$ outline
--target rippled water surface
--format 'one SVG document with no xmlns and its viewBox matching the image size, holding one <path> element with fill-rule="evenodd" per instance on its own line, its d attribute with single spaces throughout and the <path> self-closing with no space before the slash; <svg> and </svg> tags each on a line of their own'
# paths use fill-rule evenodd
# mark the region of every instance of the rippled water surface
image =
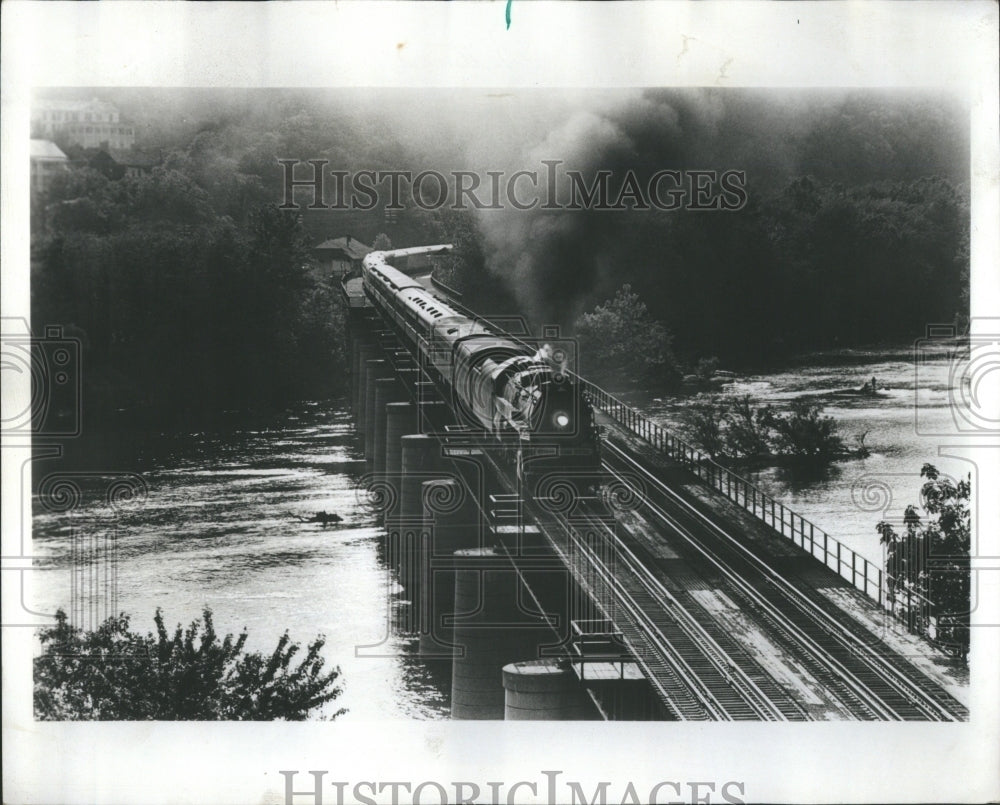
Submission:
<svg viewBox="0 0 1000 805">
<path fill-rule="evenodd" d="M 785 410 L 795 398 L 810 397 L 824 406 L 824 413 L 837 421 L 839 433 L 848 447 L 855 447 L 862 433 L 871 454 L 868 458 L 835 462 L 822 471 L 809 473 L 775 468 L 741 473 L 770 494 L 869 559 L 881 563 L 882 550 L 874 527 L 882 519 L 900 519 L 906 505 L 918 502 L 921 466 L 928 462 L 956 478 L 970 471 L 974 465 L 955 455 L 959 450 L 941 446 L 953 444 L 957 426 L 951 402 L 956 386 L 951 351 L 941 348 L 916 369 L 913 349 L 895 349 L 876 353 L 850 352 L 815 356 L 808 365 L 782 372 L 744 376 L 718 386 L 717 393 L 736 396 L 749 395 L 757 402 Z M 675 432 L 685 432 L 685 408 L 693 398 L 689 395 L 653 399 L 638 394 L 631 400 L 660 424 Z M 844 394 L 844 390 L 857 389 L 875 375 L 882 393 L 877 397 Z"/>
<path fill-rule="evenodd" d="M 319 633 L 326 635 L 325 658 L 343 669 L 344 694 L 331 705 L 350 709 L 345 719 L 446 718 L 447 704 L 442 683 L 409 655 L 413 641 L 388 634 L 389 611 L 401 604 L 399 588 L 380 560 L 382 533 L 370 504 L 355 488 L 364 467 L 352 420 L 340 403 L 310 403 L 264 425 L 176 436 L 123 436 L 99 459 L 76 461 L 96 473 L 76 477 L 83 494 L 72 511 L 52 511 L 34 501 L 33 538 L 38 567 L 31 595 L 39 611 L 70 610 L 73 587 L 71 571 L 73 538 L 99 541 L 113 530 L 117 536 L 117 610 L 131 613 L 133 629 L 152 630 L 155 609 L 162 608 L 168 625 L 193 621 L 206 606 L 212 609 L 218 633 L 249 631 L 248 650 L 270 652 L 284 631 L 304 645 Z M 140 473 L 149 491 L 145 498 L 124 502 L 116 516 L 103 495 L 116 470 Z M 299 521 L 293 515 L 307 516 L 322 510 L 340 513 L 344 522 L 333 528 Z M 58 462 L 37 462 L 38 477 L 63 470 Z M 103 575 L 96 587 L 108 589 Z"/>
</svg>

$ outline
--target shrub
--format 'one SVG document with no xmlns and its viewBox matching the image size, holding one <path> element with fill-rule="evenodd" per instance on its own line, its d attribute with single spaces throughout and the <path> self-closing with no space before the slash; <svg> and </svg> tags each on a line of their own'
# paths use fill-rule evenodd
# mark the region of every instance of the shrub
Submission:
<svg viewBox="0 0 1000 805">
<path fill-rule="evenodd" d="M 340 668 L 323 673 L 322 636 L 310 643 L 303 659 L 294 667 L 291 662 L 301 648 L 284 633 L 269 658 L 259 653 L 243 654 L 248 632 L 244 631 L 235 640 L 231 633 L 219 641 L 209 608 L 185 630 L 178 626 L 172 637 L 166 629 L 161 610 L 155 611 L 156 635 L 131 632 L 128 614 L 109 618 L 95 630 L 89 632 L 70 625 L 63 609 L 57 612 L 55 625 L 41 630 L 42 655 L 34 660 L 34 707 L 37 720 L 304 720 L 311 711 L 337 698 L 342 690 L 336 684 Z M 346 711 L 338 710 L 331 719 Z"/>
<path fill-rule="evenodd" d="M 662 324 L 651 316 L 646 305 L 628 283 L 619 289 L 614 298 L 595 308 L 593 312 L 585 313 L 576 320 L 575 327 L 581 353 L 587 355 L 592 362 L 587 369 L 613 385 L 626 386 L 650 382 L 661 383 L 672 374 L 677 375 L 677 363 L 672 351 L 673 337 Z"/>
<path fill-rule="evenodd" d="M 943 478 L 933 465 L 924 463 L 920 474 L 926 480 L 921 489 L 923 518 L 914 505 L 906 506 L 903 517 L 903 532 L 899 533 L 888 521 L 882 521 L 875 527 L 886 552 L 885 566 L 888 579 L 890 600 L 906 601 L 916 594 L 930 601 L 931 610 L 928 614 L 935 618 L 935 638 L 947 650 L 963 659 L 967 658 L 970 641 L 971 580 L 970 561 L 971 529 L 970 499 L 971 495 L 971 475 L 956 482 Z M 927 631 L 930 624 L 921 621 L 916 612 L 910 612 L 911 625 Z"/>
</svg>

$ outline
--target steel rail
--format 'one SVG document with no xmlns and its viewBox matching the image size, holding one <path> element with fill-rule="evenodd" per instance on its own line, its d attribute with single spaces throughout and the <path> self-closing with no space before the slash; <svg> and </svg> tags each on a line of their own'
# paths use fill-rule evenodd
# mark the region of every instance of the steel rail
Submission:
<svg viewBox="0 0 1000 805">
<path fill-rule="evenodd" d="M 670 591 L 666 589 L 644 563 L 624 542 L 607 523 L 596 517 L 589 517 L 587 522 L 604 534 L 604 538 L 625 561 L 628 569 L 650 597 L 665 603 L 664 609 L 677 625 L 701 651 L 703 655 L 734 690 L 740 694 L 748 706 L 763 720 L 788 720 L 783 712 L 746 672 L 729 652 L 715 640 L 704 627 Z M 647 617 L 648 627 L 656 631 L 665 645 L 670 646 L 670 642 L 659 625 Z M 562 528 L 579 542 L 579 536 L 572 536 L 576 530 L 572 524 L 557 516 Z M 699 678 L 698 684 L 711 692 L 714 699 L 719 701 L 714 692 Z M 600 557 L 595 556 L 595 560 L 601 562 Z"/>
<path fill-rule="evenodd" d="M 961 720 L 953 712 L 890 664 L 870 652 L 857 652 L 863 645 L 857 634 L 820 607 L 718 524 L 665 484 L 638 462 L 615 445 L 608 445 L 614 455 L 631 469 L 639 471 L 659 490 L 698 522 L 706 526 L 746 561 L 803 614 L 825 633 L 862 662 L 876 677 L 907 698 L 926 715 L 936 720 Z M 799 627 L 790 618 L 698 539 L 685 526 L 621 476 L 605 460 L 605 468 L 633 490 L 650 510 L 671 527 L 689 544 L 737 586 L 747 597 L 764 610 L 788 632 L 816 653 L 817 658 L 826 657 L 825 663 L 835 669 L 862 700 L 889 720 L 903 720 L 902 716 L 866 683 Z"/>
</svg>

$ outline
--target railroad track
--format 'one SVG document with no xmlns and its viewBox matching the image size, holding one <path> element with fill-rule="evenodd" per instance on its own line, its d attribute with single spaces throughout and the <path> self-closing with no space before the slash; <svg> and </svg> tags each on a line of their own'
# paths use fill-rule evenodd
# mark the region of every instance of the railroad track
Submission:
<svg viewBox="0 0 1000 805">
<path fill-rule="evenodd" d="M 835 694 L 858 718 L 878 720 L 929 720 L 957 721 L 968 719 L 967 708 L 877 640 L 868 630 L 819 595 L 811 594 L 784 578 L 738 539 L 679 494 L 665 485 L 640 463 L 613 444 L 605 444 L 605 469 L 637 494 L 646 512 L 662 525 L 666 525 L 682 539 L 689 553 L 720 576 L 738 603 L 755 614 L 781 643 L 824 681 Z M 647 490 L 638 490 L 620 470 L 642 477 L 648 484 Z"/>
<path fill-rule="evenodd" d="M 594 515 L 574 518 L 573 523 L 560 515 L 540 516 L 567 538 L 563 560 L 583 574 L 591 591 L 605 589 L 601 603 L 608 615 L 617 614 L 616 622 L 623 623 L 621 615 L 642 629 L 645 652 L 633 644 L 634 654 L 661 695 L 679 718 L 699 720 L 806 720 L 808 715 L 754 660 L 727 635 L 692 601 L 683 603 L 663 586 L 642 560 L 602 517 Z"/>
</svg>

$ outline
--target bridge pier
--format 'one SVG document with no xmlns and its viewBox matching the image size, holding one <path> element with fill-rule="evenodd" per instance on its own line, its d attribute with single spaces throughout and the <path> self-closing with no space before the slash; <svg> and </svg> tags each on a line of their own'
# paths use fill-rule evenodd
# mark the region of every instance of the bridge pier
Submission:
<svg viewBox="0 0 1000 805">
<path fill-rule="evenodd" d="M 450 674 L 454 650 L 454 631 L 450 620 L 454 613 L 455 591 L 454 555 L 456 551 L 481 547 L 481 516 L 474 500 L 457 478 L 440 478 L 422 483 L 423 517 L 423 531 L 429 538 L 420 545 L 419 565 L 421 582 L 419 593 L 414 602 L 419 604 L 419 653 L 425 661 L 446 659 Z"/>
<path fill-rule="evenodd" d="M 364 409 L 363 404 L 365 388 L 366 370 L 367 362 L 376 359 L 380 351 L 378 346 L 373 336 L 369 335 L 359 340 L 358 344 L 356 361 L 353 361 L 354 379 L 352 391 L 352 405 L 358 432 L 363 433 L 363 427 Z"/>
<path fill-rule="evenodd" d="M 372 437 L 371 462 L 367 461 L 368 450 L 366 448 L 366 469 L 379 477 L 384 476 L 386 464 L 387 404 L 404 401 L 407 395 L 399 380 L 393 377 L 378 378 L 375 384 Z"/>
<path fill-rule="evenodd" d="M 502 670 L 505 695 L 505 720 L 595 720 L 595 710 L 585 691 L 571 668 L 555 659 L 541 659 L 507 664 Z"/>
<path fill-rule="evenodd" d="M 399 626 L 406 632 L 415 632 L 420 629 L 420 589 L 422 585 L 421 573 L 422 567 L 421 557 L 430 539 L 429 533 L 424 530 L 422 493 L 424 483 L 441 477 L 445 472 L 440 442 L 433 437 L 421 434 L 411 434 L 401 437 L 401 476 L 398 517 L 395 524 L 399 534 L 398 577 L 409 596 L 411 603 L 409 614 Z"/>
<path fill-rule="evenodd" d="M 419 432 L 424 434 L 435 433 L 443 433 L 445 428 L 451 421 L 450 411 L 446 403 L 438 399 L 426 397 L 426 390 L 418 389 L 418 420 Z M 420 398 L 419 394 L 425 394 L 424 399 Z"/>
<path fill-rule="evenodd" d="M 504 719 L 505 705 L 502 668 L 517 658 L 537 658 L 538 646 L 550 641 L 548 624 L 533 614 L 525 612 L 519 602 L 519 577 L 506 556 L 492 548 L 462 549 L 455 553 L 456 564 L 454 616 L 454 640 L 456 651 L 452 665 L 452 719 Z"/>
<path fill-rule="evenodd" d="M 389 567 L 394 570 L 398 568 L 400 547 L 400 529 L 399 525 L 401 500 L 402 460 L 402 440 L 403 436 L 415 433 L 417 429 L 417 407 L 409 402 L 394 402 L 386 405 L 385 467 L 384 472 L 384 481 L 393 490 L 393 497 L 384 513 L 384 522 L 386 533 L 386 561 Z"/>
<path fill-rule="evenodd" d="M 375 423 L 375 394 L 376 384 L 378 380 L 392 377 L 392 367 L 387 361 L 381 358 L 366 361 L 364 380 L 364 389 L 361 401 L 361 407 L 363 411 L 363 422 L 359 424 L 359 432 L 364 436 L 364 447 L 367 471 L 371 471 L 373 463 L 373 454 Z"/>
<path fill-rule="evenodd" d="M 355 313 L 349 316 L 347 331 L 351 360 L 351 409 L 356 418 L 357 412 L 356 402 L 357 396 L 357 386 L 360 369 L 361 350 L 364 345 L 370 345 L 374 343 L 370 325 L 362 315 Z"/>
</svg>

